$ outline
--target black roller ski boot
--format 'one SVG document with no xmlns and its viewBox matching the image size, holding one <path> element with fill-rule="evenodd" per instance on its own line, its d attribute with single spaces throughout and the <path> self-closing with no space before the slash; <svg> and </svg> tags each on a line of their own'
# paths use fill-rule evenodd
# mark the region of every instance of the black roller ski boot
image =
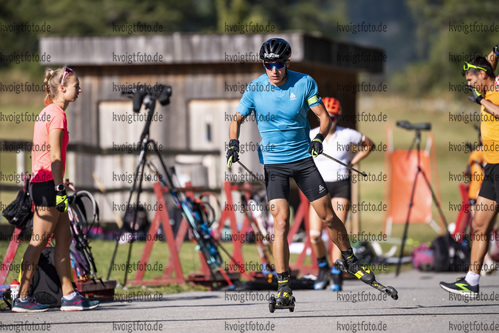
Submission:
<svg viewBox="0 0 499 333">
<path fill-rule="evenodd" d="M 290 313 L 294 311 L 295 303 L 295 299 L 293 295 L 292 296 L 292 291 L 290 287 L 290 272 L 286 272 L 277 274 L 278 284 L 278 289 L 276 297 L 272 295 L 269 301 L 269 309 L 272 314 L 276 309 L 289 309 Z"/>
</svg>

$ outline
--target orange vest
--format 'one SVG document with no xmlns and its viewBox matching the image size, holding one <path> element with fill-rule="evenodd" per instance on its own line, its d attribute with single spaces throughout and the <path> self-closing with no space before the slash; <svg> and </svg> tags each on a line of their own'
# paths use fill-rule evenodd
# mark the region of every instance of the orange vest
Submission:
<svg viewBox="0 0 499 333">
<path fill-rule="evenodd" d="M 481 105 L 481 133 L 483 145 L 484 155 L 485 161 L 489 164 L 499 164 L 499 118 L 497 118 L 491 114 L 485 111 L 485 107 Z M 486 99 L 499 106 L 499 92 L 495 90 L 494 91 L 490 91 L 485 94 L 485 99 Z"/>
</svg>

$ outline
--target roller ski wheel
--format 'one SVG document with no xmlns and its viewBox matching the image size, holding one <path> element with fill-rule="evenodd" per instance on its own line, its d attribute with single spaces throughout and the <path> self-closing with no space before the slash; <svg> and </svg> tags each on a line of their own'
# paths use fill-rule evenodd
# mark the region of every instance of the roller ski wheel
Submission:
<svg viewBox="0 0 499 333">
<path fill-rule="evenodd" d="M 374 288 L 396 300 L 398 299 L 398 293 L 396 289 L 390 286 L 386 286 L 376 281 L 374 275 L 368 269 L 369 276 L 366 275 L 359 271 L 355 272 L 348 270 L 345 260 L 339 258 L 336 262 L 337 267 L 342 271 L 358 279 Z"/>
<path fill-rule="evenodd" d="M 374 288 L 384 293 L 392 298 L 392 299 L 397 300 L 398 298 L 398 291 L 394 288 L 390 286 L 385 286 L 376 281 L 373 281 L 370 285 Z"/>
<path fill-rule="evenodd" d="M 296 297 L 292 296 L 290 301 L 289 304 L 277 304 L 277 300 L 276 300 L 275 296 L 272 295 L 269 301 L 269 309 L 271 313 L 275 313 L 273 312 L 277 309 L 289 309 L 290 312 L 294 312 L 295 304 L 295 298 Z"/>
</svg>

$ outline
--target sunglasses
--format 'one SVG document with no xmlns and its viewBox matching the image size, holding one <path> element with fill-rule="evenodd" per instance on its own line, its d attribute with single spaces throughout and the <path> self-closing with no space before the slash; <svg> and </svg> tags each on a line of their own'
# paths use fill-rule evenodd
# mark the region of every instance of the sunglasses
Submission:
<svg viewBox="0 0 499 333">
<path fill-rule="evenodd" d="M 329 116 L 332 122 L 335 122 L 336 121 L 336 117 L 334 115 L 330 114 Z"/>
<path fill-rule="evenodd" d="M 485 71 L 485 72 L 488 71 L 484 68 L 480 67 L 470 64 L 467 62 L 466 61 L 463 67 L 464 71 L 466 71 L 470 69 L 471 68 L 479 69 Z"/>
<path fill-rule="evenodd" d="M 66 66 L 64 73 L 62 77 L 61 84 L 62 85 L 67 74 L 72 73 L 73 73 L 73 70 L 71 68 L 67 67 Z"/>
<path fill-rule="evenodd" d="M 277 70 L 280 70 L 284 68 L 285 66 L 285 62 L 278 62 L 266 63 L 264 62 L 263 64 L 266 69 L 269 70 L 273 70 L 274 66 Z"/>
</svg>

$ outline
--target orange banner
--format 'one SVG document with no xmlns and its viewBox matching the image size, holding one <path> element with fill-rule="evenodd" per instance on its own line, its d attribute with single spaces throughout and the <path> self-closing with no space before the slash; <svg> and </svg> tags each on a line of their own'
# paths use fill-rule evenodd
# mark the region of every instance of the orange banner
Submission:
<svg viewBox="0 0 499 333">
<path fill-rule="evenodd" d="M 408 156 L 408 150 L 396 150 L 390 155 L 391 169 L 390 196 L 390 201 L 388 218 L 392 220 L 391 223 L 404 223 L 406 222 L 413 183 L 417 173 L 417 151 L 413 150 Z M 427 185 L 421 172 L 417 176 L 417 180 L 413 204 L 409 221 L 412 223 L 429 223 L 432 219 L 432 199 L 431 192 Z M 431 171 L 430 156 L 423 151 L 420 151 L 421 164 L 421 169 L 425 172 L 428 180 L 431 185 Z"/>
</svg>

